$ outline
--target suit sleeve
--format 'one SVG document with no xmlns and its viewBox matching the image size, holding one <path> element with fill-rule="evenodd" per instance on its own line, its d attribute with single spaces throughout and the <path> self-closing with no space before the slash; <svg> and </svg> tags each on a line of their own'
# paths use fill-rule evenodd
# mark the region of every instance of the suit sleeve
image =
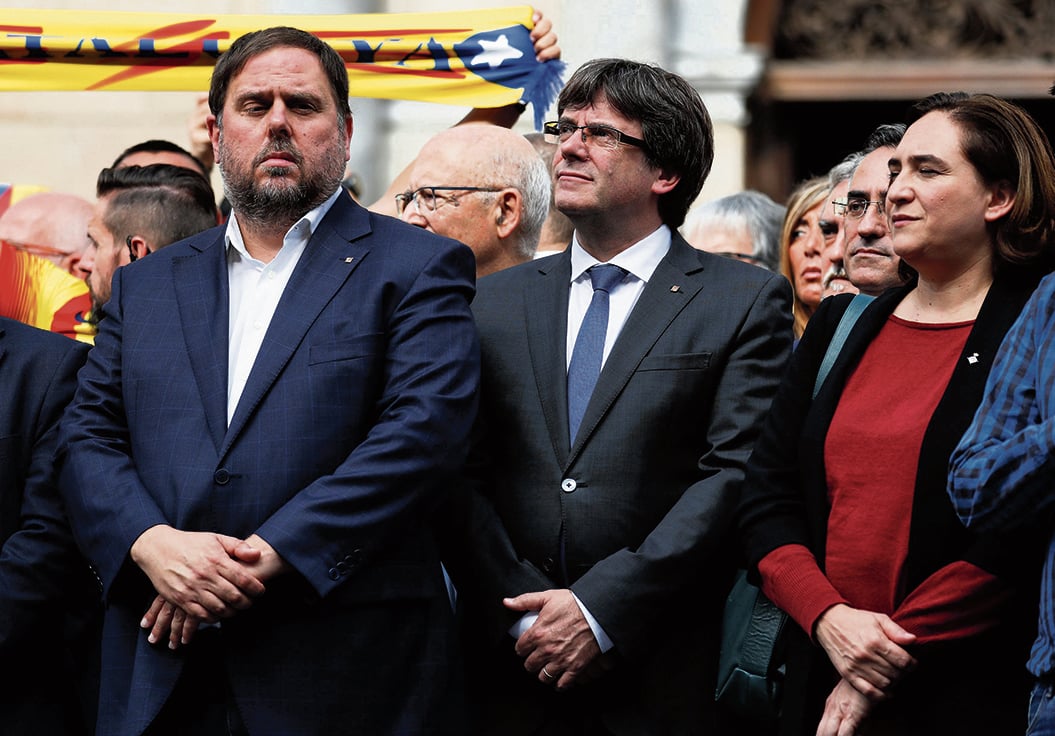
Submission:
<svg viewBox="0 0 1055 736">
<path fill-rule="evenodd" d="M 488 446 L 489 428 L 481 411 L 473 428 L 468 459 L 447 504 L 442 508 L 443 516 L 438 522 L 444 562 L 455 584 L 459 596 L 486 603 L 479 608 L 487 618 L 482 624 L 486 627 L 485 636 L 493 642 L 509 637 L 509 628 L 524 615 L 506 610 L 500 604 L 501 599 L 526 593 L 552 589 L 556 585 L 549 576 L 519 554 L 487 491 L 486 485 L 491 477 L 490 452 Z"/>
<path fill-rule="evenodd" d="M 47 624 L 62 613 L 61 603 L 72 587 L 71 581 L 75 575 L 88 573 L 74 544 L 56 484 L 54 457 L 57 446 L 59 419 L 74 393 L 77 371 L 84 362 L 88 347 L 72 341 L 53 364 L 51 353 L 30 368 L 38 372 L 38 380 L 46 385 L 27 412 L 27 422 L 32 412 L 33 422 L 23 430 L 31 439 L 27 463 L 19 529 L 5 541 L 0 559 L 0 652 L 32 641 L 31 631 L 40 636 L 56 636 L 56 631 L 46 631 Z"/>
<path fill-rule="evenodd" d="M 624 654 L 631 656 L 647 651 L 651 624 L 658 624 L 657 614 L 677 599 L 678 592 L 696 584 L 726 549 L 748 457 L 785 367 L 791 346 L 790 289 L 785 279 L 774 277 L 764 283 L 742 321 L 717 384 L 713 406 L 706 423 L 704 451 L 699 460 L 699 480 L 685 489 L 679 499 L 636 549 L 625 548 L 601 560 L 571 586 L 574 592 Z"/>
<path fill-rule="evenodd" d="M 63 421 L 59 450 L 60 486 L 78 545 L 95 567 L 107 596 L 126 563 L 131 546 L 142 533 L 153 526 L 170 523 L 142 483 L 132 459 L 122 383 L 122 271 L 118 268 L 113 277 L 111 298 L 104 308 L 94 346 L 79 377 L 75 397 Z"/>
<path fill-rule="evenodd" d="M 343 582 L 343 570 L 360 565 L 410 521 L 421 522 L 439 502 L 443 480 L 459 468 L 465 457 L 470 429 L 476 413 L 479 378 L 479 347 L 469 305 L 473 294 L 474 262 L 468 247 L 450 244 L 435 246 L 438 251 L 416 277 L 388 320 L 386 335 L 385 379 L 380 391 L 380 414 L 365 438 L 331 474 L 320 478 L 294 495 L 259 527 L 257 532 L 323 596 Z"/>
</svg>

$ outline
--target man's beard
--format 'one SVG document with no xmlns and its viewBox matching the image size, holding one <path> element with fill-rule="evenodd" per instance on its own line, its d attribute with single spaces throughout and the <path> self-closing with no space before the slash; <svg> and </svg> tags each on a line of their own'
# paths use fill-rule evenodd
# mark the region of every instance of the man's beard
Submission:
<svg viewBox="0 0 1055 736">
<path fill-rule="evenodd" d="M 103 299 L 93 288 L 89 277 L 84 280 L 88 288 L 91 306 L 91 310 L 86 319 L 87 323 L 94 326 L 98 325 L 103 316 L 102 309 L 103 305 L 109 300 L 111 294 L 107 294 Z"/>
<path fill-rule="evenodd" d="M 218 164 L 222 175 L 225 194 L 239 220 L 248 224 L 289 227 L 304 215 L 324 202 L 335 192 L 342 181 L 345 169 L 345 153 L 347 142 L 345 135 L 338 129 L 334 144 L 327 149 L 316 167 L 310 170 L 305 169 L 303 156 L 287 138 L 277 138 L 255 157 L 248 170 L 241 168 L 224 143 L 222 126 L 220 130 Z M 255 181 L 254 175 L 261 162 L 277 152 L 287 153 L 292 157 L 302 177 L 298 183 L 286 185 L 281 181 L 291 172 L 285 167 L 270 167 L 264 170 L 270 177 L 260 184 Z"/>
</svg>

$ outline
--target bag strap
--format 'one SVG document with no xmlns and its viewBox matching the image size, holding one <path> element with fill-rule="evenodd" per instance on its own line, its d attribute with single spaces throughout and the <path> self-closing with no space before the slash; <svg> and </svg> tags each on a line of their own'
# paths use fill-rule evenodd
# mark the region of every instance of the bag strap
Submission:
<svg viewBox="0 0 1055 736">
<path fill-rule="evenodd" d="M 815 399 L 826 379 L 850 333 L 857 320 L 874 297 L 860 293 L 855 295 L 843 314 L 830 342 L 818 370 L 812 395 Z"/>
</svg>

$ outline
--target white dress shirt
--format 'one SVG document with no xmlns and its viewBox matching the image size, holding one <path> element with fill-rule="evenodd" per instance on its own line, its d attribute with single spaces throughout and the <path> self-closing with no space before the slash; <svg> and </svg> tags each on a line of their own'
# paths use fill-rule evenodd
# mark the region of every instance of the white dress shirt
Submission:
<svg viewBox="0 0 1055 736">
<path fill-rule="evenodd" d="M 233 212 L 228 220 L 225 237 L 229 283 L 229 352 L 227 410 L 227 420 L 229 425 L 281 296 L 309 241 L 319 223 L 343 191 L 339 189 L 322 204 L 306 214 L 287 231 L 281 248 L 273 260 L 266 264 L 249 255 Z"/>
<path fill-rule="evenodd" d="M 602 359 L 602 368 L 627 318 L 659 263 L 669 250 L 671 241 L 671 232 L 665 224 L 657 230 L 612 258 L 607 264 L 619 266 L 629 273 L 609 294 L 609 317 Z M 593 297 L 592 281 L 587 273 L 588 269 L 601 263 L 581 247 L 575 234 L 573 238 L 571 249 L 571 281 L 568 312 L 566 366 L 570 364 L 573 349 L 580 327 Z"/>
<path fill-rule="evenodd" d="M 606 262 L 623 268 L 629 274 L 609 293 L 609 317 L 602 359 L 602 369 L 625 322 L 659 263 L 669 250 L 672 236 L 669 227 L 662 225 L 652 233 Z M 573 237 L 571 249 L 571 279 L 569 297 L 566 360 L 569 365 L 578 332 L 593 296 L 592 281 L 587 273 L 588 269 L 601 262 L 585 251 L 578 242 L 576 233 Z M 597 641 L 602 654 L 608 651 L 615 645 L 595 618 L 573 592 L 574 598 Z M 538 612 L 528 612 L 511 627 L 510 634 L 518 639 L 538 618 Z"/>
</svg>

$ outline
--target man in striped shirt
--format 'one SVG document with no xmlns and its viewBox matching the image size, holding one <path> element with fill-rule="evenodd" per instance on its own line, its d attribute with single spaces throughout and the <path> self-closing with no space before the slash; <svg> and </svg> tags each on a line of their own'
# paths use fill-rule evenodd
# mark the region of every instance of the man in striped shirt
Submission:
<svg viewBox="0 0 1055 736">
<path fill-rule="evenodd" d="M 1055 274 L 1044 279 L 1003 341 L 989 376 L 983 403 L 952 457 L 948 492 L 963 523 L 971 528 L 1043 535 L 1047 550 L 1041 581 L 1039 631 L 1027 666 L 1037 680 L 1029 706 L 1029 736 L 1052 736 L 1055 732 L 1055 526 L 1051 522 L 1055 499 L 1055 363 L 1050 358 L 1055 352 Z"/>
</svg>

